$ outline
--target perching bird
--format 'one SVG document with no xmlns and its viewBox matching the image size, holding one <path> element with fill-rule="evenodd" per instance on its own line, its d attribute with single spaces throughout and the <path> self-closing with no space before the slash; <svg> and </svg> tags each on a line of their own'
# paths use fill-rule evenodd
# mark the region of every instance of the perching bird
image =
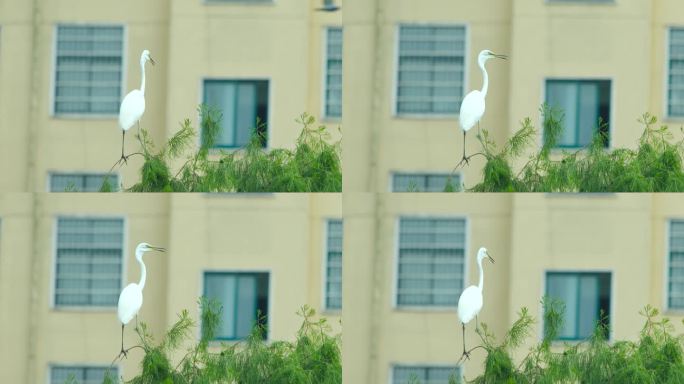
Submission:
<svg viewBox="0 0 684 384">
<path fill-rule="evenodd" d="M 145 110 L 145 64 L 148 60 L 154 65 L 155 63 L 148 50 L 144 50 L 141 55 L 140 61 L 142 78 L 141 79 L 141 85 L 140 89 L 136 89 L 127 94 L 121 103 L 119 117 L 119 124 L 122 131 L 122 154 L 119 162 L 123 161 L 126 162 L 127 158 L 124 154 L 124 144 L 125 134 L 134 124 L 138 123 L 138 127 L 140 131 L 139 122 Z"/>
<path fill-rule="evenodd" d="M 477 257 L 477 261 L 479 269 L 479 282 L 478 286 L 471 285 L 464 290 L 459 297 L 458 306 L 458 316 L 462 324 L 463 334 L 463 355 L 469 358 L 469 354 L 466 350 L 465 343 L 465 324 L 476 318 L 483 306 L 483 275 L 482 260 L 486 257 L 494 264 L 494 259 L 489 255 L 487 249 L 483 247 L 478 250 Z M 476 328 L 477 326 L 477 319 L 476 321 Z"/>
<path fill-rule="evenodd" d="M 126 286 L 122 291 L 119 298 L 117 315 L 119 320 L 122 324 L 122 340 L 120 357 L 122 353 L 126 357 L 126 351 L 124 350 L 123 341 L 124 327 L 136 316 L 142 305 L 143 301 L 143 297 L 142 293 L 146 280 L 146 268 L 142 258 L 144 253 L 148 251 L 155 250 L 161 252 L 165 252 L 164 248 L 155 247 L 143 242 L 136 247 L 135 256 L 140 265 L 141 271 L 141 275 L 139 283 L 132 283 Z"/>
<path fill-rule="evenodd" d="M 508 56 L 502 55 L 498 55 L 489 50 L 482 50 L 478 56 L 478 64 L 482 71 L 483 75 L 483 85 L 481 90 L 474 90 L 466 95 L 461 104 L 459 114 L 459 120 L 460 126 L 463 131 L 464 142 L 463 153 L 463 157 L 459 165 L 460 166 L 464 161 L 467 165 L 470 158 L 466 157 L 465 140 L 467 131 L 477 124 L 479 129 L 479 122 L 485 111 L 485 100 L 488 90 L 489 81 L 488 80 L 488 74 L 485 68 L 486 61 L 492 58 L 497 58 L 506 60 Z"/>
</svg>

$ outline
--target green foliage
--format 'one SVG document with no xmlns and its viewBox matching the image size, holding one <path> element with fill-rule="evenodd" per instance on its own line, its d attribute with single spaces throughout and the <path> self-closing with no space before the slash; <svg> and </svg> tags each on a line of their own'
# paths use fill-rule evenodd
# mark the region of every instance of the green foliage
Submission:
<svg viewBox="0 0 684 384">
<path fill-rule="evenodd" d="M 599 320 L 591 337 L 583 342 L 573 343 L 562 343 L 556 340 L 562 325 L 564 304 L 556 300 L 545 298 L 541 301 L 544 312 L 544 328 L 542 339 L 530 348 L 528 354 L 516 362 L 512 355 L 533 333 L 535 322 L 526 308 L 522 308 L 516 320 L 503 338 L 503 342 L 497 343 L 495 336 L 483 322 L 477 330 L 482 344 L 472 350 L 483 349 L 486 354 L 483 366 L 485 372 L 467 382 L 474 383 L 533 383 L 537 384 L 574 383 L 646 383 L 651 384 L 684 382 L 684 336 L 673 335 L 674 327 L 667 318 L 659 318 L 658 310 L 648 305 L 639 313 L 646 319 L 637 341 L 608 341 L 607 321 Z M 414 377 L 407 383 L 420 384 Z"/>
<path fill-rule="evenodd" d="M 298 314 L 303 320 L 295 341 L 264 341 L 265 322 L 257 322 L 248 338 L 240 343 L 217 343 L 213 341 L 220 323 L 221 309 L 217 302 L 201 298 L 199 302 L 201 313 L 201 325 L 200 340 L 194 345 L 187 346 L 194 339 L 192 330 L 195 326 L 187 311 L 182 311 L 177 320 L 159 342 L 155 341 L 143 322 L 136 329 L 140 339 L 140 345 L 132 348 L 141 348 L 145 352 L 141 364 L 141 373 L 127 383 L 133 384 L 156 383 L 222 383 L 245 384 L 270 383 L 277 384 L 340 384 L 342 380 L 340 345 L 340 336 L 330 336 L 331 329 L 325 318 L 315 319 L 315 311 L 307 306 L 302 307 Z M 186 352 L 179 361 L 173 361 L 172 356 L 177 356 L 183 344 Z M 105 383 L 119 382 L 108 378 Z"/>
<path fill-rule="evenodd" d="M 305 306 L 297 313 L 305 319 L 297 334 L 297 339 L 295 343 L 283 341 L 278 341 L 268 344 L 262 341 L 263 328 L 259 326 L 255 327 L 252 333 L 248 338 L 243 349 L 238 350 L 234 349 L 227 350 L 226 355 L 231 362 L 228 369 L 234 373 L 230 378 L 237 383 L 312 383 L 330 384 L 342 382 L 341 361 L 339 345 L 339 339 L 328 336 L 329 327 L 325 319 L 313 320 L 315 314 L 313 309 Z"/>
<path fill-rule="evenodd" d="M 262 121 L 257 121 L 249 142 L 244 148 L 231 151 L 220 150 L 214 147 L 220 132 L 221 113 L 202 104 L 198 110 L 201 120 L 199 147 L 194 151 L 196 133 L 188 118 L 183 122 L 180 129 L 157 151 L 146 130 L 141 130 L 140 142 L 143 152 L 135 154 L 144 156 L 144 163 L 140 171 L 140 181 L 129 188 L 130 192 L 341 192 L 342 180 L 340 154 L 340 142 L 330 144 L 330 135 L 324 126 L 317 126 L 314 117 L 304 113 L 295 121 L 303 127 L 294 149 L 264 149 L 266 128 Z M 178 168 L 173 167 L 177 164 L 183 164 Z M 103 185 L 103 190 L 112 190 L 107 188 Z"/>
<path fill-rule="evenodd" d="M 476 383 L 506 382 L 515 383 L 557 383 L 561 382 L 602 383 L 612 382 L 619 383 L 677 383 L 684 382 L 684 341 L 681 336 L 672 335 L 674 329 L 667 318 L 658 318 L 658 310 L 648 306 L 640 313 L 646 320 L 638 341 L 608 341 L 607 321 L 598 321 L 593 335 L 584 342 L 572 344 L 554 342 L 562 325 L 563 304 L 545 298 L 542 302 L 544 309 L 544 332 L 542 340 L 530 350 L 529 354 L 518 365 L 514 364 L 510 353 L 516 348 L 531 334 L 534 322 L 524 307 L 500 346 L 493 343 L 493 336 L 485 334 L 482 338 L 487 355 L 485 361 L 485 372 L 471 382 Z"/>
<path fill-rule="evenodd" d="M 601 121 L 589 147 L 572 152 L 555 148 L 563 130 L 563 113 L 544 104 L 540 109 L 543 119 L 543 136 L 542 145 L 516 173 L 512 164 L 521 156 L 535 146 L 537 133 L 529 117 L 522 121 L 520 128 L 499 151 L 485 129 L 478 136 L 482 146 L 482 153 L 487 161 L 483 170 L 483 180 L 469 190 L 479 192 L 666 192 L 684 191 L 684 139 L 676 142 L 666 126 L 656 127 L 657 118 L 647 113 L 638 120 L 645 128 L 636 149 L 619 148 L 606 150 L 607 137 L 599 132 L 605 131 L 605 122 Z"/>
</svg>

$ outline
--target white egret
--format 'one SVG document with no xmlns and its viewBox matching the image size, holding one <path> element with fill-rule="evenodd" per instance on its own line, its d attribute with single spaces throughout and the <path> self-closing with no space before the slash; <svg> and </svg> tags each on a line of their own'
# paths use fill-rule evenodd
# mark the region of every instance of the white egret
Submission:
<svg viewBox="0 0 684 384">
<path fill-rule="evenodd" d="M 463 153 L 463 157 L 459 165 L 464 162 L 468 164 L 469 159 L 466 155 L 465 142 L 467 132 L 477 123 L 479 128 L 479 122 L 485 111 L 485 100 L 488 90 L 489 81 L 487 72 L 485 68 L 486 61 L 492 58 L 497 58 L 506 60 L 508 56 L 496 54 L 489 50 L 482 50 L 478 56 L 478 63 L 483 75 L 483 85 L 481 90 L 474 90 L 466 95 L 461 104 L 459 114 L 459 120 L 460 126 L 463 131 L 464 142 Z"/>
<path fill-rule="evenodd" d="M 483 306 L 483 293 L 482 295 L 484 281 L 482 263 L 483 259 L 487 258 L 494 264 L 494 259 L 489 255 L 487 249 L 483 247 L 478 250 L 477 257 L 477 261 L 479 269 L 479 282 L 478 286 L 471 285 L 464 290 L 459 297 L 458 306 L 458 316 L 462 324 L 463 334 L 463 353 L 468 359 L 470 354 L 466 351 L 465 342 L 465 324 L 476 318 Z M 477 326 L 477 319 L 476 321 L 476 328 Z"/>
<path fill-rule="evenodd" d="M 155 63 L 148 50 L 144 50 L 141 55 L 140 61 L 141 69 L 141 85 L 140 89 L 136 89 L 127 94 L 121 103 L 119 117 L 119 124 L 122 131 L 122 154 L 119 162 L 123 161 L 126 162 L 127 158 L 124 154 L 124 144 L 125 134 L 131 127 L 137 123 L 140 131 L 139 121 L 144 113 L 145 109 L 145 64 L 148 60 L 154 65 Z"/>
<path fill-rule="evenodd" d="M 139 283 L 132 283 L 126 286 L 122 291 L 119 298 L 117 315 L 119 320 L 122 324 L 122 337 L 121 352 L 119 356 L 122 354 L 126 357 L 126 351 L 124 350 L 123 341 L 124 327 L 138 314 L 143 302 L 143 297 L 142 293 L 146 280 L 146 268 L 142 258 L 144 253 L 148 251 L 155 250 L 161 252 L 165 252 L 164 248 L 155 247 L 143 242 L 136 247 L 135 254 L 137 260 L 140 265 L 141 271 L 141 275 Z"/>
</svg>

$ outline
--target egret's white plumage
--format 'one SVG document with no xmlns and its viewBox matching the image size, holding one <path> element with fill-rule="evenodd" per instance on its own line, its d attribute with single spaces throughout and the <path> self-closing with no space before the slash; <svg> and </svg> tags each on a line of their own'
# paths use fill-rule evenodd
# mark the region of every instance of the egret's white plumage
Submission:
<svg viewBox="0 0 684 384">
<path fill-rule="evenodd" d="M 136 248 L 135 255 L 136 259 L 140 265 L 141 271 L 141 275 L 139 283 L 132 283 L 126 286 L 122 291 L 119 298 L 117 310 L 117 315 L 119 320 L 122 324 L 122 344 L 121 353 L 125 355 L 123 344 L 123 334 L 124 326 L 130 322 L 138 313 L 143 303 L 143 296 L 142 292 L 144 288 L 146 280 L 146 267 L 142 259 L 145 252 L 153 250 L 164 252 L 164 249 L 152 246 L 147 243 L 140 243 Z"/>
<path fill-rule="evenodd" d="M 465 137 L 467 132 L 480 121 L 485 111 L 485 100 L 488 90 L 488 74 L 485 68 L 486 61 L 492 58 L 508 59 L 503 55 L 499 55 L 495 54 L 489 50 L 482 50 L 478 56 L 478 64 L 483 74 L 483 85 L 481 90 L 474 90 L 466 95 L 461 104 L 459 114 L 459 123 L 464 135 L 464 145 L 462 162 L 468 163 L 468 159 L 465 154 Z"/>
<path fill-rule="evenodd" d="M 482 265 L 482 261 L 487 258 L 494 263 L 493 259 L 488 253 L 487 249 L 483 247 L 478 250 L 477 257 L 477 262 L 479 270 L 479 282 L 478 286 L 472 285 L 466 288 L 460 295 L 458 303 L 458 316 L 462 324 L 463 334 L 464 355 L 468 356 L 465 347 L 465 324 L 469 322 L 478 315 L 483 306 L 483 291 L 484 277 Z"/>
<path fill-rule="evenodd" d="M 119 118 L 119 124 L 122 130 L 127 131 L 140 120 L 145 110 L 145 103 L 144 90 L 136 89 L 126 95 L 121 104 Z M 143 78 L 144 80 L 144 73 Z"/>
<path fill-rule="evenodd" d="M 461 105 L 459 117 L 459 121 L 461 129 L 466 132 L 468 131 L 477 124 L 484 114 L 485 110 L 485 99 L 486 93 L 484 93 L 479 90 L 474 90 L 469 93 L 466 96 L 463 100 Z"/>
<path fill-rule="evenodd" d="M 131 283 L 123 289 L 120 295 L 118 305 L 118 311 L 117 313 L 119 321 L 124 325 L 129 323 L 137 314 L 141 307 L 143 302 L 143 298 L 142 291 L 144 287 L 144 283 Z M 144 263 L 143 265 L 143 277 L 144 275 Z"/>
<path fill-rule="evenodd" d="M 458 315 L 461 322 L 465 324 L 470 322 L 480 311 L 483 305 L 483 297 L 481 288 L 473 285 L 464 290 L 459 298 L 458 307 Z"/>
<path fill-rule="evenodd" d="M 141 55 L 140 61 L 141 69 L 141 85 L 140 89 L 136 89 L 128 93 L 123 100 L 120 107 L 119 118 L 119 125 L 122 130 L 122 156 L 120 160 L 126 160 L 127 158 L 124 154 L 124 145 L 125 133 L 134 125 L 139 122 L 145 110 L 145 86 L 146 82 L 145 77 L 145 64 L 148 60 L 154 65 L 155 63 L 148 50 L 144 50 Z"/>
</svg>

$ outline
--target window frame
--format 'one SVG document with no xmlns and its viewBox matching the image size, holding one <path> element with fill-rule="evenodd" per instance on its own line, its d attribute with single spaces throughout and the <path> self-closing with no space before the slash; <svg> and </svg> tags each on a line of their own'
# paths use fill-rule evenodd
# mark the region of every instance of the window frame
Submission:
<svg viewBox="0 0 684 384">
<path fill-rule="evenodd" d="M 65 191 L 52 191 L 52 176 L 58 175 L 63 176 L 78 176 L 82 177 L 95 176 L 100 176 L 104 177 L 108 175 L 106 172 L 88 171 L 82 171 L 74 170 L 76 171 L 53 170 L 48 170 L 47 175 L 47 179 L 46 184 L 47 188 L 47 192 L 52 193 L 62 193 Z M 117 182 L 116 191 L 120 190 L 118 184 L 121 179 L 120 171 L 112 171 L 110 176 L 115 177 Z M 95 193 L 98 191 L 77 191 L 73 193 Z"/>
<path fill-rule="evenodd" d="M 266 337 L 262 340 L 267 343 L 272 340 L 271 337 L 273 330 L 272 326 L 273 324 L 272 319 L 274 314 L 273 310 L 274 294 L 274 285 L 275 278 L 273 270 L 270 268 L 244 268 L 216 269 L 205 269 L 200 270 L 201 275 L 200 280 L 200 297 L 206 297 L 206 278 L 207 274 L 265 274 L 267 275 L 268 283 L 268 304 L 267 302 L 268 314 L 266 320 Z M 244 338 L 229 338 L 215 337 L 208 343 L 215 345 L 222 343 L 239 343 L 245 340 Z M 200 320 L 198 328 L 198 338 L 201 334 L 202 324 Z"/>
<path fill-rule="evenodd" d="M 400 191 L 394 191 L 394 176 L 418 176 L 422 177 L 441 176 L 447 176 L 458 177 L 459 184 L 458 185 L 459 189 L 464 183 L 464 173 L 461 171 L 457 171 L 452 173 L 448 172 L 438 172 L 426 170 L 427 171 L 408 171 L 394 170 L 389 173 L 390 177 L 389 178 L 388 192 L 395 193 L 412 193 L 414 192 Z M 414 193 L 446 193 L 442 191 L 440 192 L 423 191 Z"/>
<path fill-rule="evenodd" d="M 669 273 L 671 262 L 671 245 L 672 222 L 676 221 L 684 223 L 684 217 L 668 217 L 666 220 L 665 244 L 666 253 L 664 262 L 663 281 L 663 304 L 664 312 L 671 314 L 678 315 L 684 314 L 684 307 L 678 308 L 670 307 L 669 303 L 670 293 L 669 289 L 670 281 L 670 273 Z"/>
<path fill-rule="evenodd" d="M 92 362 L 74 363 L 61 363 L 53 361 L 49 361 L 47 365 L 47 383 L 52 384 L 52 368 L 70 368 L 85 369 L 92 368 L 103 369 L 112 368 L 116 369 L 116 376 L 119 377 L 123 376 L 123 365 L 121 362 L 117 362 L 111 365 L 107 365 L 106 363 L 98 364 Z"/>
<path fill-rule="evenodd" d="M 129 223 L 126 215 L 86 214 L 62 214 L 58 213 L 53 215 L 52 222 L 52 255 L 51 272 L 49 310 L 57 312 L 117 312 L 117 306 L 85 306 L 81 305 L 77 306 L 65 306 L 56 304 L 56 284 L 58 240 L 58 222 L 60 218 L 97 220 L 98 219 L 110 220 L 111 219 L 121 219 L 123 222 L 122 228 L 123 234 L 122 244 L 121 283 L 121 288 L 125 287 L 128 280 L 127 276 L 129 252 L 128 253 L 129 235 Z"/>
<path fill-rule="evenodd" d="M 98 23 L 89 21 L 87 22 L 55 22 L 52 27 L 52 62 L 50 78 L 49 116 L 51 119 L 70 120 L 118 120 L 119 112 L 108 114 L 99 113 L 95 114 L 79 113 L 56 113 L 55 109 L 57 68 L 57 63 L 58 49 L 57 45 L 58 41 L 58 30 L 60 26 L 93 27 L 122 27 L 121 78 L 121 96 L 119 101 L 119 105 L 128 93 L 134 89 L 128 90 L 126 88 L 128 77 L 128 51 L 129 47 L 128 40 L 128 25 L 125 23 L 116 23 L 108 22 Z"/>
<path fill-rule="evenodd" d="M 328 67 L 328 42 L 329 30 L 332 28 L 337 28 L 341 30 L 342 34 L 342 64 L 344 67 L 344 27 L 340 24 L 323 25 L 323 33 L 322 50 L 323 54 L 322 71 L 322 77 L 321 82 L 322 86 L 321 99 L 321 112 L 322 120 L 330 122 L 342 122 L 342 114 L 339 116 L 332 116 L 328 115 L 327 110 Z M 342 73 L 342 79 L 341 88 L 343 88 L 344 80 L 344 76 Z M 344 105 L 343 99 L 341 104 Z"/>
<path fill-rule="evenodd" d="M 608 330 L 608 336 L 607 341 L 612 343 L 614 335 L 614 319 L 616 300 L 615 301 L 616 283 L 616 272 L 612 269 L 574 269 L 552 268 L 547 268 L 542 271 L 542 278 L 541 297 L 547 296 L 547 288 L 548 284 L 547 277 L 548 273 L 565 274 L 574 274 L 578 275 L 587 274 L 608 274 L 610 278 L 610 298 Z M 540 342 L 543 338 L 545 326 L 544 317 L 544 307 L 539 305 L 540 331 L 538 334 L 538 339 Z M 577 344 L 586 341 L 585 339 L 570 339 L 556 338 L 551 343 L 558 344 L 564 343 Z"/>
<path fill-rule="evenodd" d="M 390 108 L 391 118 L 395 119 L 416 120 L 426 120 L 445 121 L 458 119 L 460 113 L 450 114 L 410 113 L 399 113 L 397 104 L 399 88 L 400 32 L 402 26 L 431 27 L 460 27 L 464 28 L 464 50 L 463 91 L 461 97 L 462 101 L 469 91 L 470 87 L 470 61 L 472 57 L 471 53 L 470 22 L 462 19 L 461 20 L 447 23 L 441 22 L 397 22 L 394 26 L 394 40 L 393 49 L 394 49 L 392 70 L 391 91 L 391 104 Z M 459 103 L 458 109 L 461 108 Z"/>
<path fill-rule="evenodd" d="M 463 378 L 465 370 L 465 365 L 456 365 L 452 362 L 408 362 L 390 361 L 389 365 L 388 384 L 394 384 L 394 377 L 395 373 L 394 371 L 396 367 L 405 368 L 428 368 L 426 369 L 434 368 L 439 369 L 444 368 L 455 369 L 458 373 L 460 378 Z"/>
<path fill-rule="evenodd" d="M 267 81 L 267 96 L 266 131 L 266 140 L 265 145 L 260 149 L 265 150 L 271 149 L 272 133 L 274 131 L 272 126 L 273 118 L 273 79 L 269 76 L 205 76 L 200 78 L 199 87 L 199 104 L 204 104 L 205 82 L 210 81 L 233 82 Z M 227 152 L 232 152 L 240 150 L 245 147 L 237 146 L 215 146 L 209 149 L 209 154 L 217 154 L 222 151 Z M 198 112 L 197 120 L 198 133 L 195 140 L 197 147 L 201 146 L 201 116 Z"/>
<path fill-rule="evenodd" d="M 341 314 L 343 309 L 343 305 L 339 308 L 330 308 L 327 303 L 328 266 L 329 260 L 328 261 L 329 251 L 329 224 L 333 221 L 339 221 L 342 225 L 342 239 L 344 243 L 344 219 L 341 217 L 328 217 L 323 219 L 323 251 L 322 274 L 322 294 L 321 307 L 324 313 Z M 344 260 L 344 251 L 342 251 L 342 263 Z M 343 300 L 343 290 L 341 290 L 341 297 Z M 344 273 L 344 269 L 342 265 L 342 274 Z"/>
<path fill-rule="evenodd" d="M 392 297 L 391 310 L 397 312 L 434 312 L 438 313 L 449 312 L 453 313 L 457 308 L 453 306 L 399 305 L 398 300 L 399 270 L 400 236 L 400 224 L 402 219 L 447 219 L 464 220 L 464 234 L 463 289 L 465 289 L 468 285 L 470 275 L 469 271 L 470 263 L 468 255 L 470 255 L 471 225 L 470 218 L 466 215 L 459 215 L 435 213 L 429 214 L 398 214 L 394 219 L 393 249 L 392 272 L 392 282 L 391 293 Z"/>
<path fill-rule="evenodd" d="M 563 82 L 593 82 L 608 81 L 610 95 L 609 99 L 610 105 L 609 104 L 608 137 L 608 141 L 607 146 L 604 147 L 604 150 L 609 150 L 613 149 L 614 135 L 614 128 L 613 119 L 615 115 L 615 106 L 616 84 L 615 79 L 611 76 L 591 76 L 585 77 L 547 76 L 542 79 L 542 96 L 540 105 L 546 103 L 548 92 L 548 81 Z M 586 147 L 578 146 L 558 146 L 558 145 L 552 148 L 552 152 L 557 152 L 565 150 L 582 150 Z M 543 116 L 539 115 L 539 126 L 542 127 L 538 143 L 539 147 L 543 146 L 544 134 L 544 121 Z"/>
<path fill-rule="evenodd" d="M 669 105 L 669 97 L 670 85 L 669 80 L 671 73 L 671 67 L 670 63 L 671 59 L 671 47 L 672 29 L 678 29 L 684 31 L 684 24 L 665 24 L 665 52 L 663 88 L 663 112 L 662 116 L 664 116 L 663 121 L 666 122 L 679 123 L 684 122 L 684 114 L 680 115 L 671 115 Z"/>
</svg>

